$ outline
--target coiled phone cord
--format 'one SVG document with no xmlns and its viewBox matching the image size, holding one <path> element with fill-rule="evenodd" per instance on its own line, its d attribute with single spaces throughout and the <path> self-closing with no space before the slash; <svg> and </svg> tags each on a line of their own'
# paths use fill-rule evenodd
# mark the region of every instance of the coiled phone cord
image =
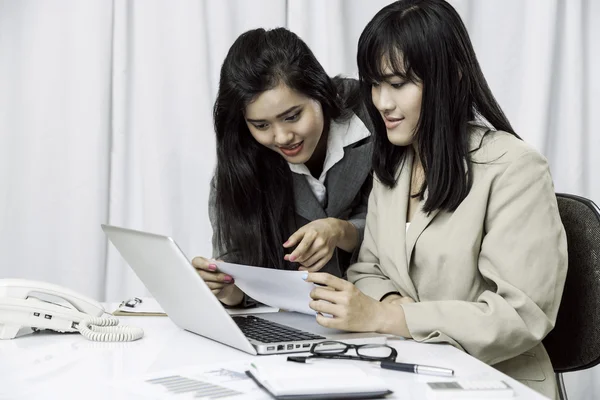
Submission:
<svg viewBox="0 0 600 400">
<path fill-rule="evenodd" d="M 118 327 L 119 319 L 108 317 L 95 317 L 93 318 L 87 318 L 78 323 L 77 330 L 87 339 L 92 341 L 107 342 L 125 342 L 138 340 L 143 337 L 144 332 L 141 328 L 123 325 Z"/>
</svg>

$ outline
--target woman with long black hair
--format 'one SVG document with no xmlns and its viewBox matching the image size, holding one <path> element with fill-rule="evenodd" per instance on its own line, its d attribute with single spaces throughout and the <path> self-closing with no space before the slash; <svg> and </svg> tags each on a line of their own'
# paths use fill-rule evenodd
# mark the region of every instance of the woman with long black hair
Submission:
<svg viewBox="0 0 600 400">
<path fill-rule="evenodd" d="M 556 384 L 551 363 L 542 341 L 555 324 L 567 271 L 566 237 L 559 214 L 549 167 L 544 157 L 518 137 L 491 93 L 478 63 L 466 29 L 457 12 L 444 0 L 400 0 L 382 9 L 368 24 L 360 37 L 357 57 L 361 87 L 374 128 L 374 179 L 369 204 L 364 240 L 357 263 L 348 268 L 348 282 L 324 273 L 306 273 L 306 280 L 329 286 L 313 289 L 311 306 L 315 311 L 332 316 L 317 315 L 317 321 L 327 327 L 356 331 L 373 331 L 404 336 L 423 342 L 452 344 L 552 398 L 556 397 Z"/>
<path fill-rule="evenodd" d="M 356 80 L 329 77 L 306 44 L 295 34 L 284 28 L 270 30 L 256 29 L 242 34 L 231 47 L 221 69 L 219 89 L 214 108 L 214 121 L 217 143 L 217 166 L 211 189 L 209 212 L 213 229 L 213 259 L 271 268 L 328 272 L 339 277 L 343 276 L 351 261 L 356 255 L 362 241 L 368 196 L 372 185 L 370 160 L 372 152 L 370 132 L 363 121 L 368 121 Z M 246 298 L 231 277 L 218 271 L 214 263 L 203 257 L 196 257 L 192 262 L 214 293 L 225 305 L 240 305 Z"/>
</svg>

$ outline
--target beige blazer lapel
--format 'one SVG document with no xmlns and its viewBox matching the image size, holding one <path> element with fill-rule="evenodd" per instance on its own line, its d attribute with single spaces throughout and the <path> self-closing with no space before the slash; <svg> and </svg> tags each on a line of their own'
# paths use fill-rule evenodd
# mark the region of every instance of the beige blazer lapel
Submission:
<svg viewBox="0 0 600 400">
<path fill-rule="evenodd" d="M 414 248 L 418 239 L 422 233 L 438 214 L 439 210 L 435 210 L 427 214 L 423 212 L 421 208 L 425 201 L 421 201 L 419 207 L 419 208 L 416 212 L 407 232 L 406 233 L 406 245 L 405 247 L 407 264 L 410 268 L 411 261 Z"/>
<path fill-rule="evenodd" d="M 427 197 L 428 191 L 426 190 L 424 198 L 420 205 L 406 234 L 406 248 L 407 262 L 410 269 L 412 254 L 417 241 L 422 233 L 439 213 L 439 210 L 435 210 L 427 214 L 422 211 L 421 207 L 424 203 Z M 472 152 L 480 148 L 482 144 L 483 136 L 490 130 L 485 128 L 480 127 L 472 133 L 469 139 L 469 152 Z M 412 158 L 413 154 L 411 150 L 410 165 L 409 171 L 412 170 Z M 465 168 L 469 168 L 467 160 L 464 160 Z M 410 186 L 410 172 L 409 173 L 409 188 Z"/>
<path fill-rule="evenodd" d="M 412 169 L 413 156 L 411 152 L 407 152 L 404 162 L 399 169 L 399 173 L 397 187 L 392 190 L 392 196 L 391 203 L 387 209 L 389 213 L 388 228 L 386 231 L 387 240 L 391 240 L 392 257 L 395 268 L 389 270 L 391 280 L 398 283 L 401 290 L 401 294 L 412 298 L 418 300 L 417 292 L 409 274 L 409 264 L 406 251 L 407 247 L 403 244 L 407 241 L 405 225 L 408 207 L 408 199 L 410 188 L 410 180 Z M 399 225 L 403 229 L 398 229 Z"/>
</svg>

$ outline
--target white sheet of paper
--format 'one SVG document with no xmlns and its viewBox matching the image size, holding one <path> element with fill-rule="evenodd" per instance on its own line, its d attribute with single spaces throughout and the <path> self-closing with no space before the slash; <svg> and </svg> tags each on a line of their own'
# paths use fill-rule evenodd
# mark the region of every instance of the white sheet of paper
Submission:
<svg viewBox="0 0 600 400">
<path fill-rule="evenodd" d="M 275 362 L 269 359 L 259 359 L 252 362 L 250 370 L 257 375 L 259 381 L 277 396 L 293 395 L 303 395 L 307 396 L 321 394 L 371 392 L 388 390 L 388 386 L 383 379 L 368 373 L 373 370 L 366 369 L 364 365 L 345 362 L 320 362 L 305 364 L 286 362 Z"/>
<path fill-rule="evenodd" d="M 247 295 L 256 300 L 269 306 L 289 311 L 293 311 L 313 315 L 317 313 L 309 307 L 310 297 L 310 293 L 315 286 L 313 283 L 304 281 L 301 276 L 306 272 L 298 271 L 280 270 L 242 265 L 223 262 L 215 262 L 219 270 L 233 277 L 237 286 Z"/>
<path fill-rule="evenodd" d="M 110 385 L 126 392 L 153 399 L 230 399 L 234 400 L 241 399 L 270 400 L 271 398 L 267 393 L 256 385 L 244 372 L 250 368 L 250 363 L 245 361 L 203 365 L 195 367 L 189 367 L 157 372 L 151 374 L 112 380 Z"/>
</svg>

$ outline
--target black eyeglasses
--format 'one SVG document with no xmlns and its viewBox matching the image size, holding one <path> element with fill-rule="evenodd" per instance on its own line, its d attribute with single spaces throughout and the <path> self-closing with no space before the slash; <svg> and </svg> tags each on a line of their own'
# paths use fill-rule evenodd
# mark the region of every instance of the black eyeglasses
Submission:
<svg viewBox="0 0 600 400">
<path fill-rule="evenodd" d="M 303 359 L 314 358 L 347 359 L 370 361 L 379 361 L 386 360 L 395 361 L 397 357 L 397 352 L 394 348 L 384 344 L 367 344 L 357 345 L 336 341 L 326 341 L 313 344 L 310 351 L 313 355 Z M 344 354 L 350 349 L 354 349 L 357 355 L 356 356 Z"/>
</svg>

